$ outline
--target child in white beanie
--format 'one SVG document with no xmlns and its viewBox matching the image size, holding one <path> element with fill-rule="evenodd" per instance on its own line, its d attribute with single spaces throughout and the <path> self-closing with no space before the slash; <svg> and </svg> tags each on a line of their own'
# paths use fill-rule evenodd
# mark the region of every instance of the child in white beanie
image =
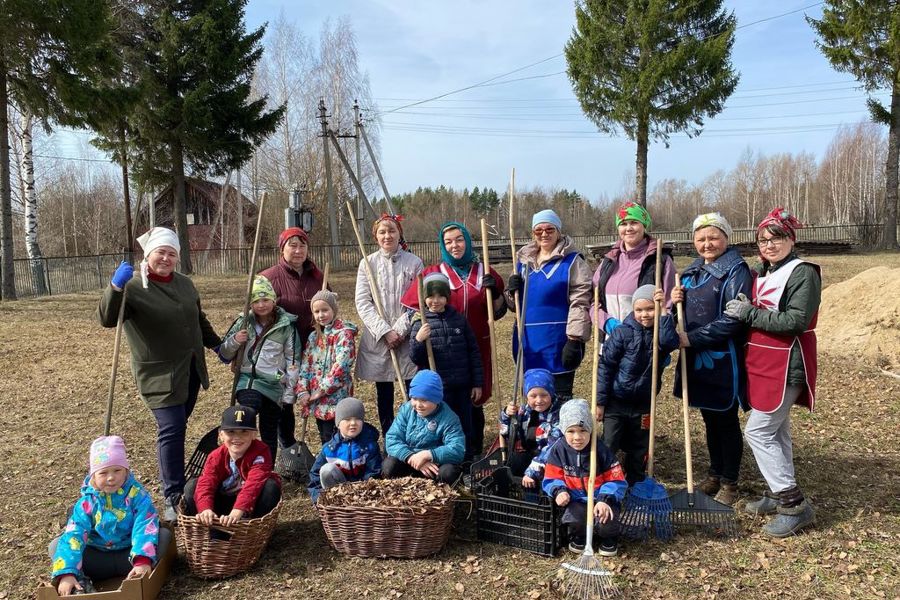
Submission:
<svg viewBox="0 0 900 600">
<path fill-rule="evenodd" d="M 138 578 L 150 573 L 152 566 L 165 551 L 171 537 L 169 529 L 159 529 L 159 516 L 148 493 L 130 472 L 124 442 L 120 436 L 105 436 L 95 439 L 90 448 L 89 473 L 81 487 L 81 496 L 74 506 L 63 533 L 49 544 L 49 553 L 53 560 L 52 576 L 60 596 L 94 592 L 92 581 L 117 577 Z"/>
</svg>

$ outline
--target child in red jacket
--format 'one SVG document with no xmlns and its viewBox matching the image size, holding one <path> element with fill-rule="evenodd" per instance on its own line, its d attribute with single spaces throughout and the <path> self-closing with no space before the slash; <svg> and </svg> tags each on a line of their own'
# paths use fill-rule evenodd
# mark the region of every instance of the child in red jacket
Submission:
<svg viewBox="0 0 900 600">
<path fill-rule="evenodd" d="M 230 407 L 224 411 L 219 432 L 221 445 L 209 455 L 200 478 L 191 479 L 186 485 L 184 495 L 187 515 L 196 515 L 199 521 L 206 525 L 213 525 L 217 520 L 220 525 L 231 525 L 245 517 L 258 518 L 272 511 L 281 499 L 281 482 L 279 476 L 272 471 L 273 464 L 269 448 L 257 438 L 256 412 L 251 408 L 238 405 Z"/>
</svg>

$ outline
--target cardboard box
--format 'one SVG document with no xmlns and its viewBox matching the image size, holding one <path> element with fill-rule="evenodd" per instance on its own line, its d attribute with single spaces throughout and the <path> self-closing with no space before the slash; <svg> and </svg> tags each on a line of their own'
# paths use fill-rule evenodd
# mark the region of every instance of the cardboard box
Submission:
<svg viewBox="0 0 900 600">
<path fill-rule="evenodd" d="M 173 534 L 165 554 L 161 558 L 149 576 L 138 579 L 129 579 L 116 578 L 93 583 L 98 592 L 86 594 L 71 597 L 81 600 L 155 600 L 167 580 L 177 553 L 177 545 Z M 37 588 L 36 600 L 54 600 L 60 598 L 54 586 L 50 584 L 44 583 Z"/>
</svg>

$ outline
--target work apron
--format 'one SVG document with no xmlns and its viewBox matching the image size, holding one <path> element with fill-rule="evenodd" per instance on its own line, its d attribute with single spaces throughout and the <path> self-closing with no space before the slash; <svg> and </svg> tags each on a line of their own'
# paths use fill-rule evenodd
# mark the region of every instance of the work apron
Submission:
<svg viewBox="0 0 900 600">
<path fill-rule="evenodd" d="M 817 343 L 815 329 L 818 311 L 815 312 L 807 330 L 796 336 L 775 334 L 751 327 L 746 353 L 747 389 L 749 405 L 755 410 L 766 413 L 772 413 L 782 406 L 787 386 L 791 350 L 796 343 L 804 366 L 805 386 L 795 402 L 805 406 L 812 412 L 814 406 L 817 365 Z M 788 280 L 794 269 L 805 261 L 794 259 L 772 273 L 755 277 L 751 302 L 759 309 L 777 311 Z"/>
</svg>

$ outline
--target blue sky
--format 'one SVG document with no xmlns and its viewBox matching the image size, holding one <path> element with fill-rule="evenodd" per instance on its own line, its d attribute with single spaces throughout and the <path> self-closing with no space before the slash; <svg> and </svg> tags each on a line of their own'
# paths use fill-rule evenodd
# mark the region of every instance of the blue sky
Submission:
<svg viewBox="0 0 900 600">
<path fill-rule="evenodd" d="M 479 87 L 438 100 L 383 115 L 382 168 L 392 193 L 413 190 L 418 186 L 505 187 L 511 166 L 516 168 L 517 186 L 573 187 L 591 199 L 620 192 L 634 164 L 634 144 L 625 137 L 606 137 L 581 115 L 565 72 L 565 57 L 559 56 L 497 81 L 542 76 L 515 82 Z M 374 98 L 382 111 L 465 87 L 561 53 L 574 25 L 573 3 L 546 0 L 484 1 L 343 0 L 289 2 L 251 0 L 247 8 L 248 27 L 275 20 L 281 12 L 313 40 L 325 19 L 348 15 L 356 33 L 361 66 L 369 74 Z M 668 149 L 659 143 L 650 148 L 649 186 L 663 178 L 683 178 L 696 183 L 718 169 L 731 169 L 746 148 L 767 153 L 808 151 L 821 158 L 838 125 L 866 118 L 865 96 L 849 75 L 835 72 L 814 45 L 815 36 L 803 15 L 820 16 L 822 7 L 809 0 L 727 0 L 726 5 L 739 18 L 733 61 L 742 81 L 722 113 L 707 123 L 706 131 L 696 139 L 674 136 Z M 753 24 L 761 20 L 799 9 L 804 11 Z"/>
</svg>

